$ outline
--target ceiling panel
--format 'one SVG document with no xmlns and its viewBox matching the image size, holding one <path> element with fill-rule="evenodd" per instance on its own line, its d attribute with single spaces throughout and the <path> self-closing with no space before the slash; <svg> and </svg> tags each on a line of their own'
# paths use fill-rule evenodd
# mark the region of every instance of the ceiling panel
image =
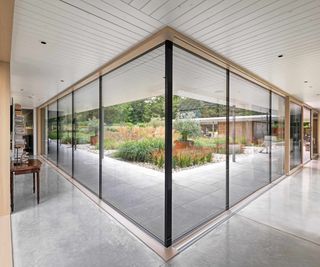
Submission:
<svg viewBox="0 0 320 267">
<path fill-rule="evenodd" d="M 159 30 L 165 26 L 169 26 L 197 41 L 273 83 L 316 108 L 320 108 L 320 78 L 318 72 L 320 65 L 320 0 L 228 0 L 111 0 L 15 0 L 15 6 L 13 40 L 11 60 L 12 80 L 12 95 L 16 101 L 27 107 L 37 106 L 102 65 Z M 185 69 L 186 73 L 192 73 L 192 63 Z M 47 45 L 42 45 L 40 41 L 46 41 Z M 279 58 L 280 53 L 283 57 Z"/>
</svg>

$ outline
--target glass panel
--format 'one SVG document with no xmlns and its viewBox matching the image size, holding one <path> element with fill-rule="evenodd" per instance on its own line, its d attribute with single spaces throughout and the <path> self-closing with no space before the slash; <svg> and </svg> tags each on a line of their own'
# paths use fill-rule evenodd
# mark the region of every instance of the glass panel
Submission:
<svg viewBox="0 0 320 267">
<path fill-rule="evenodd" d="M 99 137 L 99 83 L 97 79 L 89 84 L 74 92 L 74 109 L 75 131 L 74 161 L 74 177 L 85 186 L 97 194 L 98 194 L 99 190 L 99 143 L 98 145 Z"/>
<path fill-rule="evenodd" d="M 41 126 L 42 124 L 41 132 L 42 130 L 41 137 L 41 147 L 42 155 L 46 157 L 48 152 L 48 134 L 47 136 L 48 128 L 48 117 L 47 119 L 48 112 L 47 107 L 45 107 L 41 109 Z"/>
<path fill-rule="evenodd" d="M 252 193 L 269 183 L 270 167 L 269 168 L 270 138 L 268 129 L 269 123 L 269 114 L 270 92 L 259 86 L 236 75 L 231 73 L 230 78 L 230 145 L 229 149 L 230 153 L 230 204 L 233 205 Z"/>
<path fill-rule="evenodd" d="M 72 95 L 70 94 L 58 100 L 58 124 L 59 128 L 58 135 L 59 140 L 58 141 L 59 145 L 58 154 L 58 163 L 59 167 L 65 171 L 70 175 L 72 175 Z"/>
<path fill-rule="evenodd" d="M 224 211 L 226 206 L 226 155 L 226 70 L 219 67 L 199 57 L 193 55 L 179 48 L 174 47 L 173 58 L 173 149 L 173 191 L 173 239 L 175 240 L 202 223 Z"/>
<path fill-rule="evenodd" d="M 313 154 L 314 156 L 318 154 L 318 113 L 314 112 L 313 115 L 313 125 L 312 129 L 313 135 L 312 134 L 313 142 Z"/>
<path fill-rule="evenodd" d="M 103 199 L 107 201 L 158 238 L 163 241 L 164 237 L 163 231 L 164 227 L 164 47 L 160 47 L 111 72 L 103 77 L 104 136 L 104 148 L 102 192 Z"/>
<path fill-rule="evenodd" d="M 311 110 L 307 108 L 304 108 L 303 115 L 303 161 L 305 162 L 311 159 Z"/>
<path fill-rule="evenodd" d="M 54 102 L 54 103 L 48 106 L 48 151 L 47 158 L 56 164 L 57 164 L 57 102 Z"/>
<path fill-rule="evenodd" d="M 292 103 L 290 103 L 290 169 L 292 169 L 296 167 L 302 163 L 301 146 L 301 133 L 302 113 L 302 109 L 299 105 Z"/>
<path fill-rule="evenodd" d="M 285 173 L 284 169 L 285 157 L 285 117 L 285 98 L 273 93 L 272 94 L 272 122 L 271 129 L 272 127 L 271 144 L 271 156 L 272 164 L 271 168 L 272 172 L 272 181 L 280 177 Z"/>
</svg>

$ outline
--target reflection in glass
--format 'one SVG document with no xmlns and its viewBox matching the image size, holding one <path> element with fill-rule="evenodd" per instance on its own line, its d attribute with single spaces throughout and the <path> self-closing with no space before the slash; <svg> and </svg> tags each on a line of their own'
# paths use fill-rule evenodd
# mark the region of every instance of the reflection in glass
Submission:
<svg viewBox="0 0 320 267">
<path fill-rule="evenodd" d="M 305 162 L 311 159 L 311 110 L 307 108 L 304 108 L 303 113 L 303 162 Z"/>
<path fill-rule="evenodd" d="M 226 76 L 225 70 L 199 57 L 193 55 L 179 48 L 174 47 L 173 54 L 173 146 L 172 154 L 173 176 L 173 188 L 172 192 L 173 202 L 173 236 L 174 240 L 211 218 L 224 211 L 226 207 L 226 192 L 225 188 L 226 180 Z"/>
<path fill-rule="evenodd" d="M 318 113 L 314 111 L 313 112 L 313 122 L 312 133 L 313 144 L 312 148 L 313 156 L 316 156 L 318 153 Z"/>
<path fill-rule="evenodd" d="M 47 135 L 48 129 L 48 117 L 47 119 L 48 111 L 48 107 L 47 106 L 43 108 L 41 108 L 41 132 L 41 146 L 42 156 L 43 154 L 46 158 L 47 157 L 48 149 L 48 133 Z"/>
<path fill-rule="evenodd" d="M 99 142 L 99 85 L 97 79 L 74 92 L 74 110 L 75 130 L 74 161 L 74 178 L 91 190 L 97 194 L 99 193 Z"/>
<path fill-rule="evenodd" d="M 229 139 L 230 145 L 229 149 L 230 153 L 230 204 L 233 205 L 252 193 L 269 183 L 269 177 L 270 173 L 269 162 L 270 145 L 269 124 L 270 92 L 267 90 L 234 74 L 230 74 L 230 132 Z"/>
<path fill-rule="evenodd" d="M 57 164 L 57 116 L 57 102 L 55 102 L 48 106 L 48 151 L 47 158 L 53 162 L 53 163 Z"/>
<path fill-rule="evenodd" d="M 104 155 L 102 167 L 102 198 L 147 230 L 163 242 L 164 238 L 164 135 L 165 131 L 164 122 L 164 84 L 164 47 L 160 47 L 105 75 L 102 80 L 103 90 L 104 124 Z"/>
<path fill-rule="evenodd" d="M 70 175 L 72 175 L 72 95 L 70 94 L 58 100 L 58 139 L 58 163 L 59 167 L 65 171 Z"/>
<path fill-rule="evenodd" d="M 301 134 L 302 114 L 302 110 L 301 106 L 298 105 L 293 103 L 290 103 L 290 169 L 292 169 L 296 167 L 302 163 L 301 146 Z"/>
<path fill-rule="evenodd" d="M 272 92 L 272 106 L 271 129 L 272 129 L 271 136 L 271 158 L 272 164 L 271 168 L 272 172 L 272 181 L 280 177 L 285 173 L 284 169 L 285 157 L 285 135 L 284 137 L 285 131 L 285 101 L 284 97 L 282 97 Z"/>
</svg>

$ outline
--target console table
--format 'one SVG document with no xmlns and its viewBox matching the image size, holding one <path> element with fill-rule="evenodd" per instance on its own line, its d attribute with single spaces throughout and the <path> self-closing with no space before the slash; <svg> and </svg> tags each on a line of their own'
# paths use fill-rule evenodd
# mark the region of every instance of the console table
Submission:
<svg viewBox="0 0 320 267">
<path fill-rule="evenodd" d="M 40 185 L 39 174 L 41 166 L 41 161 L 36 159 L 30 159 L 29 158 L 28 163 L 22 164 L 16 164 L 13 162 L 11 162 L 10 173 L 10 181 L 11 201 L 11 209 L 13 212 L 14 208 L 14 175 L 19 175 L 31 173 L 33 174 L 33 193 L 35 193 L 35 182 L 37 185 L 37 202 L 39 205 L 40 197 Z"/>
</svg>

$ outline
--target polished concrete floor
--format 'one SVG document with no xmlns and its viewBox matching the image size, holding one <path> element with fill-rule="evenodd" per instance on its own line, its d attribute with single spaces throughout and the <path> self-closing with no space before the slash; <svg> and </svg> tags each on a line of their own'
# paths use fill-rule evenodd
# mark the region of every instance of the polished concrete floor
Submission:
<svg viewBox="0 0 320 267">
<path fill-rule="evenodd" d="M 143 227 L 162 240 L 164 239 L 164 172 L 147 168 L 143 166 L 105 156 L 102 163 L 102 198 L 120 210 Z M 226 205 L 226 162 L 219 162 L 196 167 L 173 173 L 173 239 L 177 239 L 185 233 L 211 218 L 223 212 Z M 248 147 L 246 154 L 236 155 L 236 162 L 230 161 L 230 201 L 231 205 L 239 201 L 269 183 L 269 154 L 259 152 L 262 148 Z M 82 149 L 76 149 L 74 153 L 74 178 L 97 194 L 99 182 L 99 155 Z M 59 167 L 71 174 L 72 166 L 72 147 L 65 145 L 59 145 Z M 278 178 L 282 170 L 283 146 L 273 146 L 273 177 Z M 49 155 L 50 160 L 56 160 L 56 142 L 50 140 Z"/>
<path fill-rule="evenodd" d="M 37 206 L 32 190 L 32 175 L 17 176 L 15 180 L 15 197 L 16 209 L 12 216 L 12 229 L 14 258 L 15 266 L 132 266 L 245 266 L 266 266 L 299 267 L 303 266 L 314 267 L 319 267 L 320 255 L 320 161 L 312 161 L 302 171 L 291 177 L 287 178 L 258 198 L 226 222 L 210 232 L 204 237 L 183 251 L 172 260 L 166 263 L 110 216 L 103 212 L 82 193 L 45 163 L 41 171 L 41 203 Z"/>
</svg>

